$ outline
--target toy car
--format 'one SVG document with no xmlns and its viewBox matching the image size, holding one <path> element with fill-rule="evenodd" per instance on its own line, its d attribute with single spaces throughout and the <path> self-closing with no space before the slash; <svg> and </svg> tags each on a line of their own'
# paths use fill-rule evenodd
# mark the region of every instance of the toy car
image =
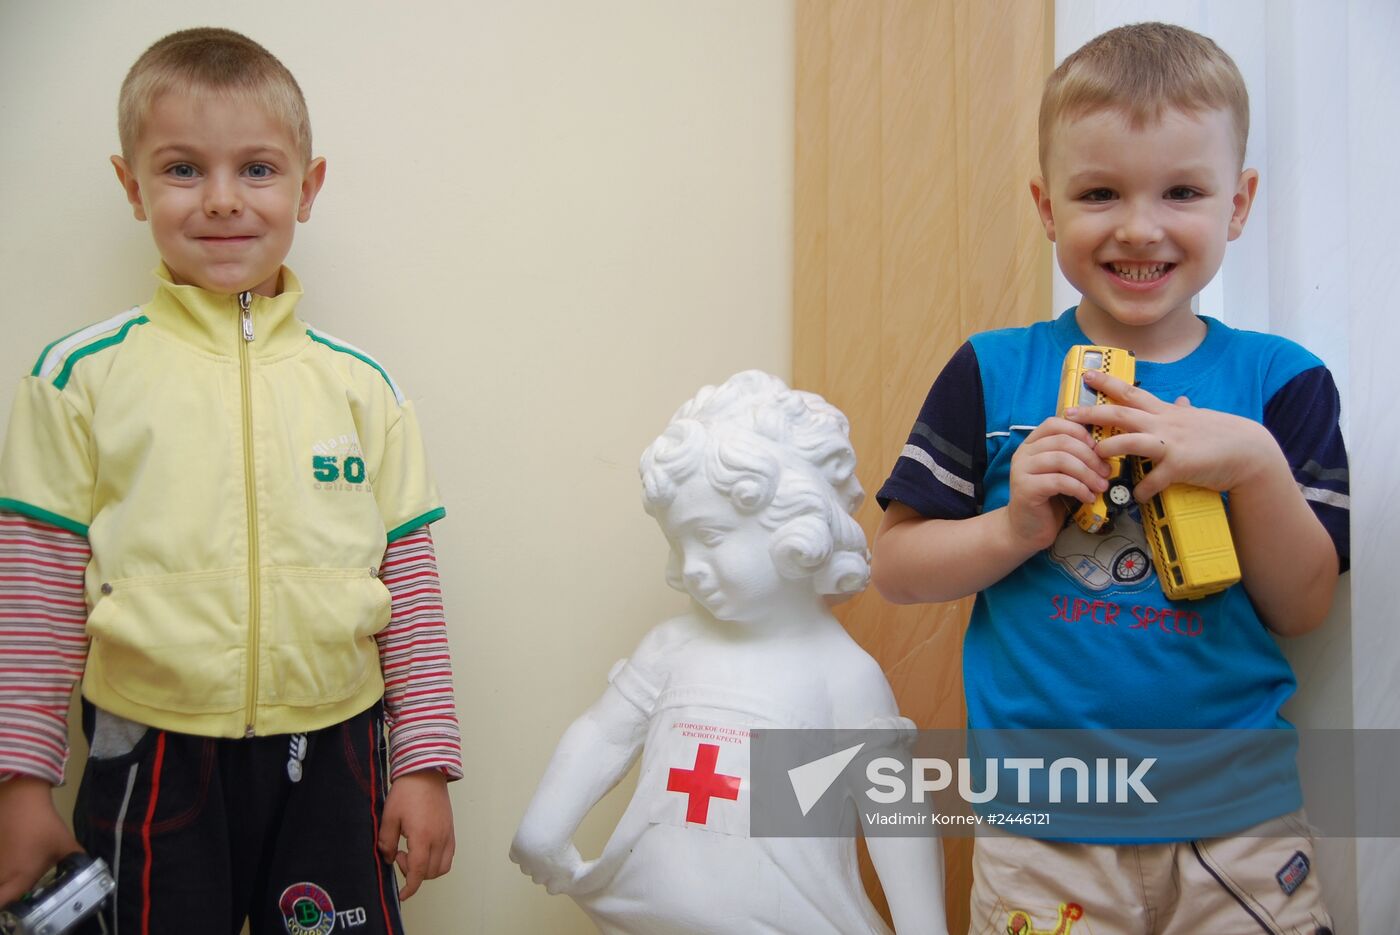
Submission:
<svg viewBox="0 0 1400 935">
<path fill-rule="evenodd" d="M 1214 490 L 1185 484 L 1172 484 L 1152 498 L 1141 510 L 1143 524 L 1163 591 L 1171 600 L 1194 600 L 1221 591 L 1240 580 L 1240 570 L 1222 496 Z M 1151 460 L 1132 458 L 1132 474 L 1136 485 L 1152 470 Z"/>
<path fill-rule="evenodd" d="M 1074 345 L 1068 352 L 1063 366 L 1057 413 L 1061 417 L 1071 406 L 1095 406 L 1109 401 L 1104 395 L 1084 386 L 1083 377 L 1086 371 L 1098 370 L 1119 378 L 1130 385 L 1135 383 L 1135 358 L 1132 352 L 1112 347 L 1092 345 Z M 1124 457 L 1109 458 L 1110 472 L 1108 488 L 1091 503 L 1078 505 L 1073 514 L 1073 521 L 1087 533 L 1098 533 L 1106 527 L 1112 515 L 1130 503 L 1133 499 Z M 1115 429 L 1090 425 L 1089 430 L 1095 443 L 1118 433 Z"/>
<path fill-rule="evenodd" d="M 74 930 L 80 923 L 97 913 L 116 885 L 104 861 L 77 852 L 60 861 L 51 877 L 29 894 L 0 909 L 0 935 L 63 935 Z"/>
</svg>

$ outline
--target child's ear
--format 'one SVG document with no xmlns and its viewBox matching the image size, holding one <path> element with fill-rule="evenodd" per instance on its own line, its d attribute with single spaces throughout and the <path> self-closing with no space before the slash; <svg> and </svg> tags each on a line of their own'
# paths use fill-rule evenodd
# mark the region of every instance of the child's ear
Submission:
<svg viewBox="0 0 1400 935">
<path fill-rule="evenodd" d="M 324 183 L 326 171 L 326 160 L 322 157 L 317 157 L 311 161 L 303 178 L 297 216 L 298 222 L 305 222 L 309 220 L 314 201 Z"/>
<path fill-rule="evenodd" d="M 1257 170 L 1250 168 L 1241 172 L 1232 203 L 1232 211 L 1228 231 L 1228 240 L 1232 241 L 1240 236 L 1252 206 L 1259 182 L 1259 174 Z"/>
<path fill-rule="evenodd" d="M 139 221 L 146 221 L 147 217 L 141 197 L 140 184 L 135 171 L 121 156 L 113 155 L 111 161 L 118 179 L 134 212 L 135 219 Z"/>
<path fill-rule="evenodd" d="M 1042 176 L 1037 175 L 1031 178 L 1029 185 L 1031 195 L 1045 230 L 1047 237 L 1051 242 L 1055 242 L 1055 233 L 1052 206 L 1047 184 Z"/>
</svg>

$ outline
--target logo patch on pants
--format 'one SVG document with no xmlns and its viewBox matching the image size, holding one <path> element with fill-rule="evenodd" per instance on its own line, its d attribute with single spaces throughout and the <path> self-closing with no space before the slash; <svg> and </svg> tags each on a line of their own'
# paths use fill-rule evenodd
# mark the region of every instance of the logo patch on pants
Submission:
<svg viewBox="0 0 1400 935">
<path fill-rule="evenodd" d="M 313 883 L 298 883 L 290 886 L 283 892 L 279 900 L 279 906 L 286 930 L 291 935 L 328 935 L 335 926 L 336 914 L 331 899 L 325 890 Z"/>
<path fill-rule="evenodd" d="M 1287 863 L 1276 875 L 1279 884 L 1284 893 L 1291 896 L 1296 889 L 1304 882 L 1310 871 L 1310 864 L 1308 858 L 1300 851 L 1294 854 Z"/>
<path fill-rule="evenodd" d="M 1007 935 L 1070 935 L 1074 922 L 1084 918 L 1084 909 L 1078 903 L 1060 903 L 1058 910 L 1057 922 L 1054 929 L 1038 929 L 1033 927 L 1030 915 L 1025 911 L 1017 910 L 1010 913 L 1006 929 Z"/>
</svg>

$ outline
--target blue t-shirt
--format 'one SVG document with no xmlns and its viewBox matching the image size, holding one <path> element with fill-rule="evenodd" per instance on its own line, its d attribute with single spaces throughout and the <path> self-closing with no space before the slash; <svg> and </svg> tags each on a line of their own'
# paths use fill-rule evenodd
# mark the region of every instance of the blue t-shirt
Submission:
<svg viewBox="0 0 1400 935">
<path fill-rule="evenodd" d="M 1135 503 L 1105 533 L 1089 535 L 1070 522 L 1051 546 L 978 595 L 964 644 L 964 675 L 970 728 L 1104 728 L 1245 729 L 1289 727 L 1278 711 L 1297 686 L 1290 667 L 1240 584 L 1202 600 L 1170 602 L 1160 589 Z M 877 496 L 882 507 L 899 500 L 928 518 L 961 519 L 1008 504 L 1011 456 L 1029 432 L 1056 411 L 1062 363 L 1071 345 L 1093 343 L 1079 330 L 1073 308 L 1053 321 L 976 335 L 956 353 L 934 384 L 899 460 Z M 1142 388 L 1169 402 L 1185 394 L 1194 406 L 1236 414 L 1263 423 L 1277 439 L 1303 493 L 1336 544 L 1342 569 L 1348 566 L 1348 465 L 1338 422 L 1339 400 L 1331 375 L 1317 357 L 1282 337 L 1233 329 L 1206 317 L 1207 336 L 1185 359 L 1167 364 L 1137 361 L 1137 379 Z M 1212 790 L 1211 798 L 1249 818 L 1247 802 L 1257 789 Z M 1256 802 L 1264 820 L 1285 811 Z"/>
</svg>

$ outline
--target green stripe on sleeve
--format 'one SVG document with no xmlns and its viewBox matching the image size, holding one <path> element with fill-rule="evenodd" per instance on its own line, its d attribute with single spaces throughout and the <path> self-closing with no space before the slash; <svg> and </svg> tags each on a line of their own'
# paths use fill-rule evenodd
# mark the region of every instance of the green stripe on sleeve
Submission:
<svg viewBox="0 0 1400 935">
<path fill-rule="evenodd" d="M 421 527 L 442 519 L 446 514 L 445 508 L 439 507 L 407 522 L 388 532 L 386 542 L 391 543 Z"/>
<path fill-rule="evenodd" d="M 45 360 L 54 347 L 83 330 L 82 327 L 49 343 L 41 352 L 31 371 L 31 376 L 38 377 L 40 374 Z"/>
<path fill-rule="evenodd" d="M 56 389 L 62 390 L 70 378 L 72 370 L 77 361 L 87 356 L 124 341 L 131 329 L 136 326 L 145 324 L 150 321 L 144 314 L 127 322 L 116 334 L 82 347 L 68 355 L 63 368 L 53 384 Z"/>
<path fill-rule="evenodd" d="M 0 497 L 0 510 L 7 511 L 27 516 L 66 530 L 87 538 L 89 527 L 80 523 L 30 504 L 20 501 Z"/>
<path fill-rule="evenodd" d="M 327 339 L 313 330 L 308 328 L 306 332 L 311 339 L 338 352 L 344 353 L 362 361 L 376 370 L 395 393 L 396 399 L 399 395 L 399 391 L 385 369 L 377 362 L 363 353 L 336 343 Z"/>
</svg>

